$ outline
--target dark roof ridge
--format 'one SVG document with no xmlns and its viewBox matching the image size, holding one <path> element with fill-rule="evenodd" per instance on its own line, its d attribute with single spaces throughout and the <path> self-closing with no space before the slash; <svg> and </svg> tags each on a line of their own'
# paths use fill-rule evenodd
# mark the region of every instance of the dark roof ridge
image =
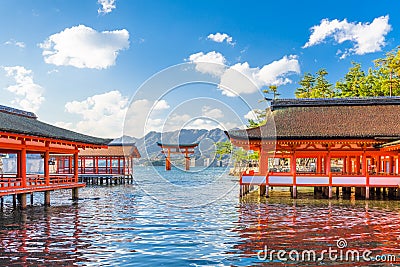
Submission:
<svg viewBox="0 0 400 267">
<path fill-rule="evenodd" d="M 338 98 L 311 98 L 289 99 L 276 99 L 271 101 L 271 110 L 276 110 L 276 109 L 292 107 L 308 107 L 333 106 L 355 106 L 378 105 L 400 105 L 400 97 L 395 96 L 393 97 L 360 97 Z"/>
<path fill-rule="evenodd" d="M 0 112 L 0 132 L 4 132 L 9 133 L 40 137 L 49 138 L 57 140 L 62 140 L 82 143 L 98 145 L 103 145 L 105 146 L 114 139 L 110 139 L 100 138 L 83 134 L 52 125 L 38 120 L 34 117 L 26 116 L 8 112 Z"/>
<path fill-rule="evenodd" d="M 136 142 L 127 142 L 113 143 L 112 141 L 107 145 L 110 146 L 135 146 L 136 144 Z"/>
<path fill-rule="evenodd" d="M 34 119 L 37 119 L 37 117 L 35 113 L 23 110 L 10 107 L 2 105 L 0 105 L 0 112 L 21 116 Z"/>
</svg>

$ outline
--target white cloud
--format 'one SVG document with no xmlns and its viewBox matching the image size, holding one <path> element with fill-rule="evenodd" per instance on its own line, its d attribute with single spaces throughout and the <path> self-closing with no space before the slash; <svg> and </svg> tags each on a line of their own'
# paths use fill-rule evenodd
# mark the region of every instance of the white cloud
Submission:
<svg viewBox="0 0 400 267">
<path fill-rule="evenodd" d="M 259 119 L 257 117 L 257 113 L 261 112 L 261 110 L 259 109 L 254 109 L 252 110 L 251 110 L 246 114 L 244 116 L 245 119 L 251 120 L 255 120 Z"/>
<path fill-rule="evenodd" d="M 173 114 L 164 122 L 166 123 L 162 122 L 161 127 L 158 128 L 158 130 L 163 132 L 170 131 L 174 131 L 184 129 L 202 129 L 211 130 L 217 128 L 224 130 L 232 129 L 238 126 L 238 124 L 231 122 L 215 120 L 217 118 L 213 118 L 202 116 L 198 117 L 192 116 L 188 114 Z"/>
<path fill-rule="evenodd" d="M 226 61 L 225 57 L 220 53 L 213 51 L 206 54 L 202 52 L 196 53 L 189 56 L 189 61 L 195 65 L 195 69 L 200 72 L 213 75 L 220 78 L 219 87 L 224 95 L 232 97 L 242 94 L 249 94 L 257 92 L 261 87 L 272 85 L 283 85 L 293 82 L 286 76 L 293 74 L 300 74 L 300 66 L 296 55 L 285 56 L 278 60 L 260 67 L 251 68 L 248 62 L 238 63 L 230 67 L 225 66 Z"/>
<path fill-rule="evenodd" d="M 218 32 L 214 34 L 209 34 L 206 38 L 215 42 L 221 43 L 225 41 L 229 44 L 233 46 L 235 44 L 232 37 L 225 33 L 220 33 Z"/>
<path fill-rule="evenodd" d="M 23 42 L 17 41 L 13 39 L 9 39 L 11 40 L 5 42 L 4 44 L 7 45 L 11 45 L 16 46 L 20 48 L 25 48 L 25 43 Z"/>
<path fill-rule="evenodd" d="M 202 109 L 202 115 L 205 117 L 215 119 L 223 118 L 224 116 L 223 111 L 217 108 L 214 108 L 214 109 L 208 106 L 204 106 Z"/>
<path fill-rule="evenodd" d="M 98 0 L 98 4 L 102 5 L 100 6 L 102 7 L 98 9 L 98 14 L 106 14 L 112 12 L 112 10 L 116 8 L 115 0 Z"/>
<path fill-rule="evenodd" d="M 167 101 L 163 100 L 159 100 L 154 102 L 147 99 L 140 99 L 134 101 L 130 103 L 126 113 L 124 124 L 124 134 L 125 134 L 140 138 L 150 131 L 161 131 L 164 123 L 164 119 L 160 118 L 160 113 L 159 111 L 168 109 L 170 106 Z"/>
<path fill-rule="evenodd" d="M 73 66 L 79 68 L 105 69 L 115 64 L 119 51 L 129 48 L 129 33 L 126 29 L 120 30 L 98 32 L 91 28 L 83 25 L 80 25 L 69 28 L 67 28 L 60 32 L 52 35 L 39 45 L 43 50 L 42 54 L 46 63 L 58 66 Z"/>
<path fill-rule="evenodd" d="M 193 121 L 185 127 L 188 129 L 202 129 L 211 130 L 217 128 L 221 128 L 218 123 L 215 122 L 211 120 L 208 120 L 199 118 L 194 120 Z"/>
<path fill-rule="evenodd" d="M 261 88 L 265 86 L 274 85 L 278 86 L 287 84 L 293 82 L 285 76 L 300 73 L 300 67 L 297 56 L 291 54 L 269 64 L 265 65 L 260 68 L 259 67 L 251 68 L 248 62 L 238 63 L 227 69 L 221 77 L 219 87 L 222 91 L 223 94 L 231 97 L 242 94 L 249 94 L 257 92 Z"/>
<path fill-rule="evenodd" d="M 353 47 L 343 52 L 341 59 L 351 54 L 363 55 L 364 54 L 380 51 L 386 45 L 385 41 L 385 37 L 392 28 L 389 22 L 389 15 L 376 18 L 370 23 L 369 22 L 363 23 L 349 22 L 345 19 L 341 21 L 336 19 L 331 21 L 327 19 L 323 19 L 319 25 L 316 25 L 311 28 L 312 33 L 309 38 L 309 41 L 302 47 L 305 48 L 310 47 L 321 43 L 329 37 L 333 37 L 336 42 L 340 44 L 346 41 L 349 41 L 353 43 Z"/>
<path fill-rule="evenodd" d="M 218 76 L 222 75 L 225 70 L 225 66 L 226 60 L 222 54 L 214 51 L 205 54 L 202 52 L 196 53 L 189 56 L 189 60 L 190 62 L 195 64 L 195 66 L 196 70 L 202 73 L 209 74 L 216 76 Z"/>
<path fill-rule="evenodd" d="M 44 89 L 33 81 L 33 75 L 32 71 L 25 68 L 21 66 L 15 66 L 11 67 L 2 67 L 6 72 L 6 76 L 14 79 L 17 84 L 9 86 L 5 89 L 11 92 L 16 96 L 12 103 L 16 105 L 25 110 L 35 112 L 39 109 L 45 98 L 43 97 Z"/>
<path fill-rule="evenodd" d="M 87 98 L 86 100 L 80 101 L 75 101 L 67 102 L 65 106 L 67 112 L 81 116 L 81 120 L 76 123 L 64 122 L 57 122 L 56 125 L 87 134 L 103 137 L 117 137 L 122 136 L 123 122 L 127 108 L 128 102 L 128 98 L 121 95 L 121 92 L 115 90 L 102 94 L 95 95 Z"/>
<path fill-rule="evenodd" d="M 159 100 L 157 101 L 156 101 L 153 107 L 154 110 L 162 110 L 169 109 L 170 107 L 170 106 L 166 100 Z"/>
</svg>

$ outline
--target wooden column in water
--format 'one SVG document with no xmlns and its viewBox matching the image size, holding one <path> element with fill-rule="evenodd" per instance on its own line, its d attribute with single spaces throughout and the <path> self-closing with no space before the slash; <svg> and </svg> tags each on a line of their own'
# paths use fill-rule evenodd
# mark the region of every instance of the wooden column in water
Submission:
<svg viewBox="0 0 400 267">
<path fill-rule="evenodd" d="M 50 154 L 48 148 L 49 150 L 49 142 L 46 142 L 46 150 L 44 154 L 44 172 L 45 184 L 48 185 L 50 184 L 50 175 L 49 168 Z"/>
<path fill-rule="evenodd" d="M 26 149 L 27 148 L 23 147 L 20 153 L 19 168 L 20 172 L 18 176 L 22 179 L 21 181 L 21 185 L 24 189 L 27 185 L 27 181 L 26 168 Z M 24 141 L 23 143 L 25 143 Z"/>
<path fill-rule="evenodd" d="M 264 185 L 260 185 L 259 187 L 260 191 L 260 195 L 264 195 L 267 197 L 269 197 L 269 193 L 268 168 L 268 152 L 267 147 L 261 146 L 260 147 L 258 151 L 259 155 L 259 173 L 266 176 L 266 184 Z"/>
<path fill-rule="evenodd" d="M 170 154 L 170 148 L 167 149 L 167 154 L 166 158 L 165 167 L 166 171 L 170 171 L 171 169 Z"/>
<path fill-rule="evenodd" d="M 292 192 L 292 196 L 294 199 L 297 198 L 297 193 L 296 176 L 296 158 L 295 151 L 293 151 L 291 158 L 291 170 L 293 178 L 293 185 Z"/>
<path fill-rule="evenodd" d="M 364 151 L 362 157 L 362 173 L 363 177 L 365 174 L 366 180 L 365 197 L 367 199 L 369 199 L 369 174 L 367 166 L 367 160 L 365 150 Z M 374 161 L 370 162 L 373 163 L 373 162 Z"/>
<path fill-rule="evenodd" d="M 79 158 L 78 153 L 79 151 L 77 147 L 74 153 L 74 180 L 76 184 L 78 181 L 79 171 L 78 164 Z M 73 201 L 77 201 L 79 197 L 78 190 L 78 188 L 73 188 L 72 191 L 72 199 Z"/>
<path fill-rule="evenodd" d="M 44 205 L 46 206 L 50 206 L 50 191 L 45 191 L 44 194 Z"/>
<path fill-rule="evenodd" d="M 328 174 L 329 179 L 328 194 L 328 198 L 332 198 L 332 180 L 331 163 L 331 159 L 330 148 L 328 148 L 327 157 L 326 155 L 325 169 L 327 176 Z"/>
</svg>

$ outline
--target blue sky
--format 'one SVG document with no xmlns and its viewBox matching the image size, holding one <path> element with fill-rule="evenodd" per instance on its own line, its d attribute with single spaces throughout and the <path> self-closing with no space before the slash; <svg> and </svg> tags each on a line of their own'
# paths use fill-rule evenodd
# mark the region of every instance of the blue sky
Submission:
<svg viewBox="0 0 400 267">
<path fill-rule="evenodd" d="M 294 97 L 294 92 L 304 72 L 315 72 L 320 68 L 327 68 L 328 78 L 333 83 L 345 74 L 353 61 L 360 62 L 365 69 L 372 66 L 371 62 L 399 45 L 400 23 L 398 13 L 400 2 L 396 1 L 262 1 L 179 1 L 87 0 L 81 1 L 59 0 L 36 1 L 18 0 L 0 0 L 0 87 L 1 93 L 0 104 L 33 111 L 44 121 L 88 134 L 107 137 L 117 137 L 124 133 L 124 119 L 128 109 L 130 123 L 135 124 L 129 134 L 139 137 L 149 130 L 175 130 L 185 125 L 189 128 L 237 127 L 249 117 L 251 109 L 265 108 L 266 103 L 257 101 L 262 97 L 260 93 L 245 86 L 237 86 L 234 96 L 217 87 L 227 83 L 235 88 L 228 72 L 234 70 L 246 75 L 262 89 L 271 84 L 277 84 L 282 98 Z M 141 85 L 158 72 L 180 63 L 191 64 L 200 75 L 210 75 L 215 85 L 191 85 L 163 97 L 161 92 L 153 88 L 139 89 Z M 226 68 L 218 69 L 216 65 L 201 65 L 203 61 L 226 64 Z"/>
</svg>

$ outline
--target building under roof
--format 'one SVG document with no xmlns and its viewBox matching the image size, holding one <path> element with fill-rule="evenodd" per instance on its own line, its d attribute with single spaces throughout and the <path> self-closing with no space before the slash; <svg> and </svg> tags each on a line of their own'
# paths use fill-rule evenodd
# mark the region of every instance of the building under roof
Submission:
<svg viewBox="0 0 400 267">
<path fill-rule="evenodd" d="M 58 189 L 72 189 L 72 199 L 78 200 L 78 188 L 85 186 L 84 184 L 78 182 L 78 155 L 79 149 L 98 149 L 106 147 L 110 140 L 86 135 L 75 132 L 58 127 L 39 121 L 34 113 L 8 107 L 4 106 L 0 106 L 0 154 L 15 154 L 17 159 L 16 173 L 6 174 L 2 173 L 0 177 L 0 192 L 1 204 L 3 202 L 1 197 L 5 195 L 14 195 L 19 201 L 21 208 L 26 208 L 26 195 L 35 192 L 44 192 L 45 196 L 45 205 L 50 205 L 50 191 Z M 49 166 L 52 162 L 50 155 L 57 155 L 59 154 L 68 154 L 71 158 L 71 169 L 69 173 L 65 175 L 50 175 Z M 37 154 L 43 157 L 43 174 L 31 173 L 27 170 L 27 154 Z"/>
<path fill-rule="evenodd" d="M 99 175 L 108 174 L 128 176 L 132 176 L 133 174 L 134 158 L 140 158 L 141 156 L 135 144 L 133 143 L 118 143 L 110 142 L 107 147 L 96 149 L 87 148 L 79 150 L 79 174 L 86 174 Z M 71 156 L 66 155 L 56 157 L 57 165 L 57 173 L 70 173 L 72 168 L 72 160 Z"/>
<path fill-rule="evenodd" d="M 246 130 L 233 130 L 226 133 L 234 145 L 258 152 L 260 156 L 259 163 L 259 172 L 251 179 L 244 175 L 241 179 L 241 187 L 246 193 L 248 185 L 253 184 L 263 186 L 291 186 L 295 195 L 297 186 L 321 186 L 329 189 L 329 196 L 332 196 L 332 186 L 343 187 L 356 187 L 363 188 L 365 197 L 369 198 L 369 188 L 391 188 L 397 192 L 400 198 L 400 97 L 376 97 L 372 98 L 301 99 L 281 99 L 273 100 L 268 113 L 266 125 Z M 286 161 L 287 165 L 282 168 L 282 163 Z M 302 165 L 302 162 L 307 162 L 308 166 Z"/>
</svg>

